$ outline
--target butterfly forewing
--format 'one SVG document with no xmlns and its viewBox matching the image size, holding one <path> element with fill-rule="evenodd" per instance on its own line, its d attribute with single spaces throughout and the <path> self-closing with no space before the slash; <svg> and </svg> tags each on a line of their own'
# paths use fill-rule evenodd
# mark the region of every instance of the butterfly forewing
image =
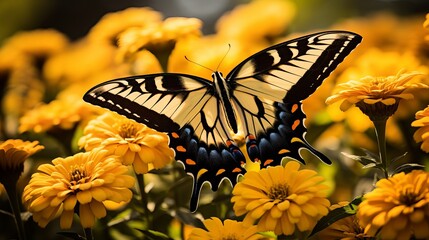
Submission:
<svg viewBox="0 0 429 240">
<path fill-rule="evenodd" d="M 361 37 L 353 33 L 338 31 L 323 32 L 310 35 L 278 44 L 253 55 L 241 63 L 226 77 L 234 91 L 241 92 L 245 92 L 252 95 L 264 97 L 278 102 L 287 101 L 299 101 L 304 99 L 313 93 L 322 82 L 336 67 L 356 46 L 361 41 Z"/>
<path fill-rule="evenodd" d="M 176 131 L 195 118 L 199 115 L 202 108 L 214 97 L 210 87 L 211 82 L 194 76 L 173 74 L 154 74 L 150 75 L 136 76 L 108 81 L 98 85 L 90 90 L 84 97 L 85 101 L 104 107 L 117 112 L 157 130 L 167 132 Z"/>
</svg>

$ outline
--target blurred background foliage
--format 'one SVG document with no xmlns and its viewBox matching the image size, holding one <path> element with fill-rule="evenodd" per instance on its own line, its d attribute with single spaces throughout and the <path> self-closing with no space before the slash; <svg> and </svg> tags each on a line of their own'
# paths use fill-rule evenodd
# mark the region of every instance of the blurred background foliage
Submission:
<svg viewBox="0 0 429 240">
<path fill-rule="evenodd" d="M 363 77 L 362 74 L 378 75 L 395 74 L 399 69 L 391 70 L 397 67 L 407 68 L 411 71 L 418 70 L 428 73 L 429 46 L 422 44 L 424 33 L 423 24 L 425 14 L 429 12 L 429 1 L 425 0 L 292 0 L 296 7 L 295 17 L 286 30 L 287 34 L 338 28 L 356 32 L 365 36 L 363 42 L 358 48 L 334 74 L 337 82 L 346 82 L 352 77 Z M 214 34 L 216 22 L 223 14 L 233 9 L 236 5 L 248 2 L 243 0 L 148 0 L 144 1 L 126 0 L 67 0 L 0 0 L 0 44 L 18 32 L 37 29 L 53 28 L 66 35 L 70 41 L 76 41 L 85 37 L 93 26 L 107 13 L 134 7 L 150 7 L 163 13 L 164 17 L 196 17 L 203 21 L 203 34 Z M 376 152 L 374 132 L 367 118 L 363 120 L 357 109 L 344 113 L 339 112 L 338 105 L 327 107 L 323 102 L 332 92 L 335 82 L 327 82 L 303 105 L 308 117 L 309 130 L 307 139 L 334 161 L 334 168 L 322 164 L 314 166 L 326 178 L 335 191 L 331 195 L 332 202 L 350 199 L 371 187 L 373 175 L 339 153 L 341 151 L 362 153 L 360 146 Z M 412 137 L 415 130 L 410 125 L 416 112 L 429 104 L 427 92 L 421 92 L 417 100 L 401 104 L 397 117 L 388 126 L 388 140 L 389 156 L 394 157 L 409 152 L 404 161 L 426 163 L 427 156 L 414 141 Z M 147 175 L 147 191 L 151 191 L 149 202 L 153 205 L 163 201 L 163 208 L 168 209 L 170 205 L 187 206 L 191 184 L 191 178 L 184 178 L 179 166 L 175 166 Z M 214 194 L 206 188 L 202 194 L 200 212 L 205 213 L 203 217 L 216 216 L 223 218 L 231 217 L 231 206 L 229 202 L 231 188 L 225 181 L 219 191 Z M 61 146 L 57 140 L 61 138 L 65 142 L 76 142 L 75 128 L 56 136 L 52 131 L 50 137 L 27 134 L 25 138 L 41 140 L 46 149 L 35 155 L 47 163 L 57 156 L 66 156 L 78 150 L 76 146 Z M 144 228 L 139 221 L 122 224 L 125 216 L 134 217 L 128 212 L 117 212 L 102 219 L 94 229 L 94 235 L 101 239 L 111 237 L 117 239 L 125 237 L 121 232 L 130 232 L 132 228 Z M 194 223 L 186 208 L 175 208 L 173 212 L 159 212 L 154 217 L 155 229 L 177 237 L 182 235 L 183 223 Z M 60 230 L 57 223 L 49 224 L 42 234 L 40 228 L 34 223 L 27 223 L 28 232 L 40 234 L 40 239 L 46 236 L 53 237 Z M 0 225 L 2 229 L 14 228 L 7 215 L 0 215 Z M 25 185 L 35 168 L 26 166 L 20 188 Z M 46 89 L 44 102 L 49 102 L 55 98 L 55 89 Z M 0 209 L 9 209 L 4 194 L 0 194 Z M 103 228 L 109 223 L 115 226 L 108 235 Z M 0 89 L 4 91 L 5 82 L 0 75 Z M 88 58 L 91 63 L 91 56 L 81 52 L 80 58 Z M 81 232 L 80 226 L 75 226 L 71 231 Z M 382 69 L 389 69 L 394 72 L 384 73 Z M 138 203 L 131 203 L 134 208 L 138 210 Z M 420 39 L 419 44 L 414 44 L 416 38 Z M 0 239 L 11 235 L 0 235 Z M 318 163 L 309 159 L 309 163 Z M 178 175 L 171 176 L 171 171 Z"/>
<path fill-rule="evenodd" d="M 18 31 L 29 30 L 39 28 L 54 28 L 67 35 L 73 40 L 83 37 L 88 31 L 105 13 L 124 9 L 130 7 L 138 7 L 149 6 L 162 13 L 167 17 L 173 16 L 194 17 L 202 19 L 204 23 L 203 30 L 205 34 L 213 33 L 216 20 L 224 13 L 238 4 L 248 2 L 244 0 L 176 0 L 172 1 L 144 0 L 139 1 L 131 0 L 99 0 L 87 1 L 83 0 L 67 1 L 45 0 L 0 0 L 0 42 Z M 375 12 L 386 11 L 402 16 L 407 16 L 426 13 L 429 8 L 429 2 L 424 0 L 332 0 L 328 1 L 318 0 L 294 0 L 298 12 L 290 28 L 291 32 L 303 31 L 320 28 L 325 28 L 342 19 L 360 16 L 369 16 Z"/>
</svg>

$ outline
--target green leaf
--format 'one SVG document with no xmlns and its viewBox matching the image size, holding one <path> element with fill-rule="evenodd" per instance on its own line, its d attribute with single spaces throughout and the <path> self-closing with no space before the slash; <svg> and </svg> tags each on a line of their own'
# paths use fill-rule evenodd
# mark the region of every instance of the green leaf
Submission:
<svg viewBox="0 0 429 240">
<path fill-rule="evenodd" d="M 424 170 L 426 166 L 414 163 L 406 163 L 401 165 L 394 170 L 393 174 L 403 172 L 407 173 L 412 171 L 415 170 Z"/>
<path fill-rule="evenodd" d="M 405 153 L 392 159 L 391 162 L 392 163 L 397 161 L 401 159 L 407 155 L 407 152 L 405 152 Z"/>
<path fill-rule="evenodd" d="M 318 232 L 321 231 L 337 221 L 343 218 L 350 216 L 355 215 L 357 210 L 358 205 L 362 202 L 362 197 L 358 197 L 353 200 L 347 205 L 343 207 L 338 208 L 331 211 L 325 216 L 321 218 L 313 229 L 314 230 L 310 233 L 309 237 L 312 236 Z"/>
<path fill-rule="evenodd" d="M 365 151 L 366 155 L 364 156 L 355 155 L 342 152 L 343 155 L 351 159 L 359 162 L 364 166 L 367 168 L 371 167 L 375 167 L 378 161 L 377 160 L 378 158 L 372 153 L 367 150 L 363 149 Z"/>
</svg>

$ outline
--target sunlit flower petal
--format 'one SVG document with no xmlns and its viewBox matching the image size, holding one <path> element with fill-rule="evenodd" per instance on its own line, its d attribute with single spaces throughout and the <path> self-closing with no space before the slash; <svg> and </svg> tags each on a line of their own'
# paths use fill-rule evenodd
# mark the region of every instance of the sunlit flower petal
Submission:
<svg viewBox="0 0 429 240">
<path fill-rule="evenodd" d="M 228 219 L 223 222 L 219 219 L 215 217 L 208 219 L 204 220 L 204 224 L 207 229 L 208 230 L 204 230 L 199 228 L 194 228 L 187 239 L 189 240 L 212 239 L 220 240 L 223 239 L 228 239 L 245 240 L 252 239 L 250 240 L 264 239 L 264 237 L 258 234 L 257 226 L 245 226 L 243 223 Z"/>
<path fill-rule="evenodd" d="M 424 109 L 420 111 L 418 111 L 415 115 L 416 120 L 410 125 L 414 127 L 419 127 L 415 133 L 414 134 L 414 138 L 416 142 L 422 142 L 421 149 L 426 152 L 429 152 L 429 106 Z"/>
</svg>

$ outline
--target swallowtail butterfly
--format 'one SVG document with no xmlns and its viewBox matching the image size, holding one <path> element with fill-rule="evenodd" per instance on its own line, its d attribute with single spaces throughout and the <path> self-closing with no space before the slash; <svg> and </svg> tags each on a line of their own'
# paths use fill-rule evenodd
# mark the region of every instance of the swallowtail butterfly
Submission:
<svg viewBox="0 0 429 240">
<path fill-rule="evenodd" d="M 167 132 L 170 138 L 169 146 L 175 150 L 177 160 L 183 163 L 186 172 L 193 177 L 194 182 L 190 206 L 192 211 L 196 211 L 201 187 L 205 182 L 209 182 L 212 190 L 216 191 L 221 181 L 228 178 L 233 185 L 237 182 L 238 176 L 245 173 L 244 164 L 247 155 L 252 161 L 259 161 L 262 167 L 280 165 L 283 157 L 289 157 L 305 163 L 299 152 L 303 148 L 307 149 L 327 164 L 331 163 L 328 158 L 313 148 L 305 139 L 306 129 L 303 122 L 306 116 L 301 109 L 301 102 L 315 91 L 325 79 L 361 41 L 362 37 L 354 33 L 343 31 L 329 31 L 312 34 L 278 44 L 263 50 L 251 56 L 239 64 L 224 78 L 220 72 L 216 71 L 212 74 L 213 81 L 186 74 L 164 73 L 127 77 L 108 81 L 93 87 L 84 96 L 85 101 L 117 112 L 129 118 L 162 132 Z"/>
</svg>

